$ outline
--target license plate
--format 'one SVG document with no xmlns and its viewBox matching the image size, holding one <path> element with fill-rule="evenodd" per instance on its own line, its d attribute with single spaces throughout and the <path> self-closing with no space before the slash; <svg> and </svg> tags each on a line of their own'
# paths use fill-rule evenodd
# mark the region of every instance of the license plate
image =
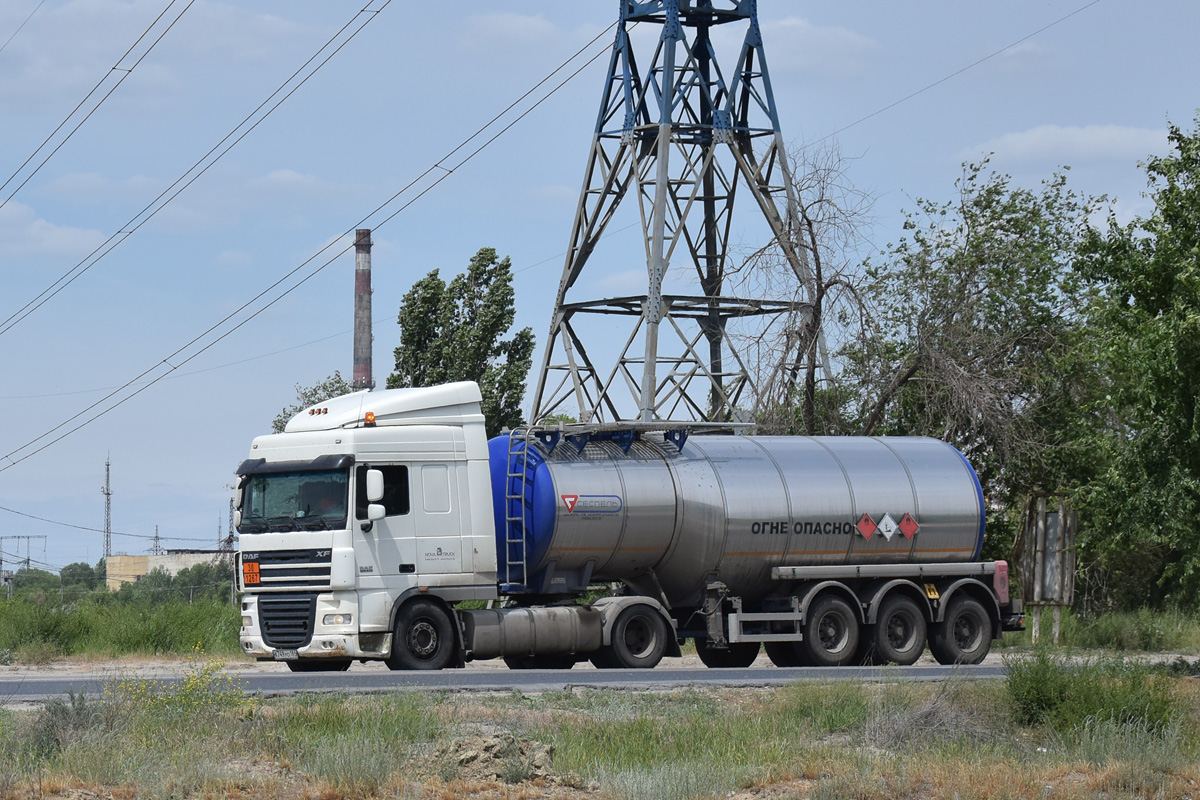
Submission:
<svg viewBox="0 0 1200 800">
<path fill-rule="evenodd" d="M 299 659 L 298 651 L 293 649 L 277 649 L 273 651 L 273 658 L 277 661 L 294 661 Z"/>
</svg>

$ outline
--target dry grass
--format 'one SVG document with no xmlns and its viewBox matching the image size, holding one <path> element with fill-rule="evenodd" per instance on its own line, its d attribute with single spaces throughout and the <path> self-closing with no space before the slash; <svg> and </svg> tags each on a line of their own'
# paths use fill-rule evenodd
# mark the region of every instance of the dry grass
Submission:
<svg viewBox="0 0 1200 800">
<path fill-rule="evenodd" d="M 401 800 L 683 800 L 724 797 L 739 800 L 945 798 L 1179 799 L 1200 797 L 1197 737 L 1200 721 L 1200 681 L 1181 677 L 1173 686 L 1179 721 L 1169 728 L 1145 729 L 1112 721 L 1092 723 L 1068 734 L 1016 723 L 1002 682 L 885 685 L 803 684 L 780 689 L 688 691 L 652 694 L 600 691 L 495 696 L 419 694 L 293 698 L 250 704 L 188 704 L 188 709 L 118 693 L 103 701 L 125 706 L 75 709 L 0 715 L 0 800 L 153 800 L 198 799 Z M 19 746 L 37 732 L 52 748 L 37 752 Z M 46 736 L 54 725 L 68 726 L 63 736 Z M 87 728 L 92 719 L 104 723 L 97 736 Z"/>
</svg>

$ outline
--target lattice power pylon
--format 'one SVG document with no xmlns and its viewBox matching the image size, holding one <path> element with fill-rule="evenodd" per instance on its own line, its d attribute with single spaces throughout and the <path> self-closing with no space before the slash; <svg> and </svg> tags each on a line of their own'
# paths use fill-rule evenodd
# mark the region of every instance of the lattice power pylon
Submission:
<svg viewBox="0 0 1200 800">
<path fill-rule="evenodd" d="M 769 76 L 755 0 L 621 0 L 619 23 L 534 400 L 534 422 L 554 413 L 577 415 L 580 422 L 735 422 L 754 410 L 759 390 L 734 333 L 738 325 L 769 316 L 805 314 L 808 306 L 795 298 L 811 295 L 811 277 L 805 253 L 793 246 L 790 233 L 796 226 L 796 199 Z M 802 291 L 785 299 L 743 298 L 726 294 L 734 202 L 739 191 L 744 192 L 778 241 Z M 589 298 L 578 285 L 620 203 L 629 195 L 636 201 L 646 249 L 635 261 L 644 264 L 647 278 L 645 295 Z M 712 34 L 745 29 L 736 61 L 727 72 L 719 62 Z M 670 265 L 693 268 L 699 294 L 664 294 L 664 282 Z M 630 34 L 635 25 L 660 33 L 647 69 L 640 72 Z M 615 344 L 620 350 L 614 361 L 599 364 L 600 351 L 612 351 Z"/>
</svg>

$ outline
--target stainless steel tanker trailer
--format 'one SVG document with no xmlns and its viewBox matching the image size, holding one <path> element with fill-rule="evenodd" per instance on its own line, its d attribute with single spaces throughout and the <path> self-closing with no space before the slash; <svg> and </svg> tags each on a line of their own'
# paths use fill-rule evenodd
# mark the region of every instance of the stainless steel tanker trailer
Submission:
<svg viewBox="0 0 1200 800">
<path fill-rule="evenodd" d="M 914 663 L 927 647 L 940 663 L 979 663 L 1002 631 L 1021 628 L 1020 602 L 1010 597 L 1006 562 L 981 560 L 985 504 L 975 472 L 949 444 L 927 438 L 773 437 L 698 434 L 649 426 L 529 429 L 486 441 L 478 387 L 470 382 L 436 387 L 356 393 L 329 401 L 297 415 L 282 433 L 257 438 L 238 472 L 239 588 L 243 589 L 242 648 L 259 659 L 285 661 L 295 670 L 345 669 L 355 660 L 382 659 L 395 669 L 434 669 L 499 657 L 513 668 L 567 668 L 585 659 L 600 667 L 652 667 L 692 639 L 702 662 L 712 667 L 747 666 L 764 650 L 776 666 Z"/>
</svg>

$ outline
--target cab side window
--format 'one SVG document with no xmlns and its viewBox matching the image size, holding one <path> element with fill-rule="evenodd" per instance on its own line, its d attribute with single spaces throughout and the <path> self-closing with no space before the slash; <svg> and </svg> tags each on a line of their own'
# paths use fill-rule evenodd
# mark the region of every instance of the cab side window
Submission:
<svg viewBox="0 0 1200 800">
<path fill-rule="evenodd" d="M 384 496 L 380 502 L 385 508 L 386 516 L 390 517 L 408 514 L 410 510 L 410 500 L 408 467 L 401 465 L 359 465 L 356 470 L 356 519 L 361 520 L 367 519 L 367 501 L 366 478 L 368 469 L 378 469 L 384 474 Z"/>
</svg>

